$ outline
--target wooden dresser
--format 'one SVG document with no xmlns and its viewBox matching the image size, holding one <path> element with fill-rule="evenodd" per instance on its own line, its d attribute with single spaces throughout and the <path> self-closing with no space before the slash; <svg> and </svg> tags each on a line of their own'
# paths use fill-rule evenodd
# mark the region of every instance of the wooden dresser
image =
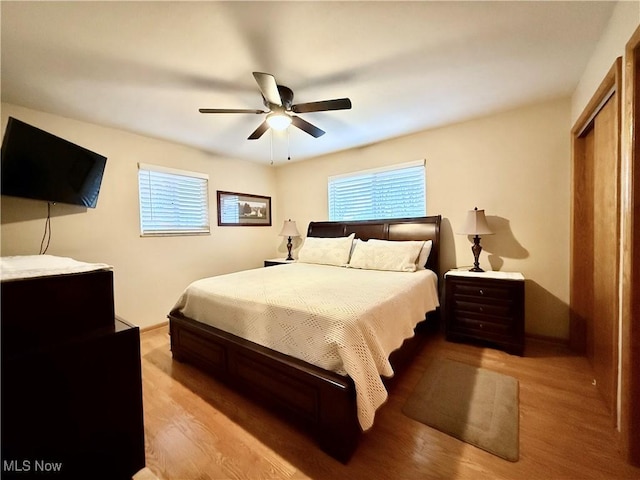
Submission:
<svg viewBox="0 0 640 480">
<path fill-rule="evenodd" d="M 139 330 L 114 316 L 113 271 L 99 271 L 1 282 L 1 378 L 2 400 L 1 407 L 2 479 L 50 478 L 89 478 L 97 480 L 128 480 L 145 465 L 144 434 Z"/>
<path fill-rule="evenodd" d="M 510 272 L 470 272 L 466 270 L 451 270 L 445 274 L 445 328 L 447 340 L 480 343 L 506 351 L 513 354 L 522 355 L 524 351 L 524 280 L 522 273 Z"/>
</svg>

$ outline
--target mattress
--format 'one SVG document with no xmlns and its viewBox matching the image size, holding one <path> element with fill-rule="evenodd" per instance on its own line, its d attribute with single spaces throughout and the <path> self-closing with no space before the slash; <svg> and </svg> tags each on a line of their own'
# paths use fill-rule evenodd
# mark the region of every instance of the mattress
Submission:
<svg viewBox="0 0 640 480">
<path fill-rule="evenodd" d="M 359 422 L 364 430 L 372 427 L 376 409 L 388 398 L 381 376 L 393 376 L 393 370 L 389 360 L 390 353 L 400 347 L 404 340 L 414 335 L 414 327 L 425 318 L 425 314 L 438 306 L 437 277 L 433 271 L 399 272 L 366 270 L 314 264 L 294 263 L 238 272 L 199 280 L 191 284 L 179 298 L 173 309 L 187 317 L 320 367 L 352 378 L 356 387 Z"/>
</svg>

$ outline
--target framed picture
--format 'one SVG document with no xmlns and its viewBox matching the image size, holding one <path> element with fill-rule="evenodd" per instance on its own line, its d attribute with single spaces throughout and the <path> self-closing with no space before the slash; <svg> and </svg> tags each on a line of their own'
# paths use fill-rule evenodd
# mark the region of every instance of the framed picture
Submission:
<svg viewBox="0 0 640 480">
<path fill-rule="evenodd" d="M 271 197 L 223 191 L 217 191 L 217 199 L 218 221 L 218 226 L 272 226 L 271 213 Z"/>
</svg>

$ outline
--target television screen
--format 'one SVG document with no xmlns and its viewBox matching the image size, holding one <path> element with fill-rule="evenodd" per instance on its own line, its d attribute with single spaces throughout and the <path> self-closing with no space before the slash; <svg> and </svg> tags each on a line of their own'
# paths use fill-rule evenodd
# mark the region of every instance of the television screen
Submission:
<svg viewBox="0 0 640 480">
<path fill-rule="evenodd" d="M 95 209 L 107 158 L 14 118 L 9 118 L 2 145 L 1 156 L 1 177 L 0 194 L 5 195 L 78 205 Z"/>
</svg>

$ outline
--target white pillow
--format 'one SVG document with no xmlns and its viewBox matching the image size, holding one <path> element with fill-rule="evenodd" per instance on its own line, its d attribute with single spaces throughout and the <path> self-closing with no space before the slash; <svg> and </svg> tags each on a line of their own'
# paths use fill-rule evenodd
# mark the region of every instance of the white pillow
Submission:
<svg viewBox="0 0 640 480">
<path fill-rule="evenodd" d="M 432 240 L 425 241 L 418 258 L 416 268 L 417 266 L 417 270 L 424 270 L 432 248 L 432 244 L 433 244 Z"/>
<path fill-rule="evenodd" d="M 350 267 L 364 269 L 411 272 L 417 271 L 416 262 L 425 241 L 391 241 L 372 239 L 366 242 L 357 242 L 348 265 Z"/>
<path fill-rule="evenodd" d="M 298 262 L 307 263 L 341 266 L 346 265 L 349 261 L 350 253 L 355 233 L 347 237 L 332 237 L 328 238 L 318 237 L 307 237 L 298 255 Z"/>
</svg>

